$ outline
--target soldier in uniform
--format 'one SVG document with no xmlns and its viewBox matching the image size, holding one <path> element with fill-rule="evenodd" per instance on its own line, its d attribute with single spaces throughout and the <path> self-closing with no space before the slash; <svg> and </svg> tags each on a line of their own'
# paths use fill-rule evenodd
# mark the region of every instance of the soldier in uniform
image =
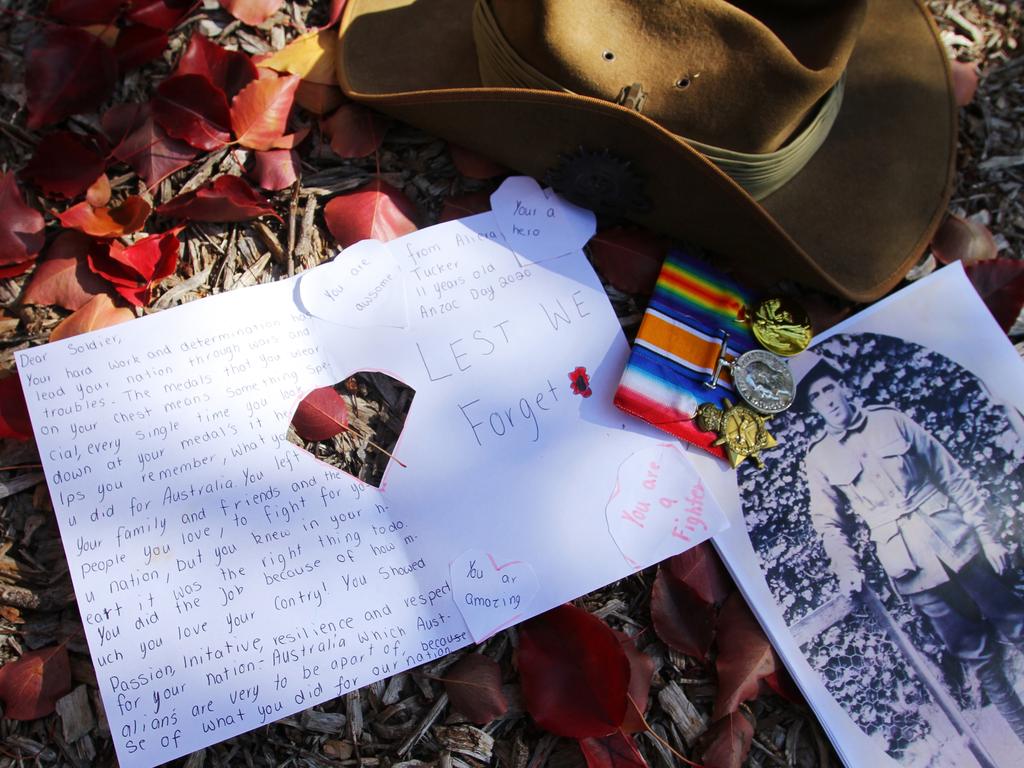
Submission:
<svg viewBox="0 0 1024 768">
<path fill-rule="evenodd" d="M 852 515 L 867 526 L 879 561 L 897 591 L 927 618 L 949 651 L 977 674 L 981 687 L 1017 735 L 1024 743 L 1024 705 L 1004 671 L 1003 643 L 1024 643 L 1024 601 L 1000 578 L 1008 564 L 1008 553 L 987 515 L 984 500 L 972 478 L 929 432 L 896 408 L 879 405 L 859 407 L 843 383 L 842 375 L 823 359 L 812 367 L 798 385 L 797 404 L 825 419 L 824 432 L 808 451 L 805 467 L 810 493 L 810 512 L 844 593 L 855 594 L 863 588 L 863 576 L 848 536 Z"/>
</svg>

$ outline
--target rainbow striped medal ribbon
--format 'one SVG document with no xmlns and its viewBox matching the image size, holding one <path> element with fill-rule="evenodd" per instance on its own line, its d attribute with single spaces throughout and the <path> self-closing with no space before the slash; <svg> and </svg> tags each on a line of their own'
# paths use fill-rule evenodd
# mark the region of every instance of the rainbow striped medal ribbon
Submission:
<svg viewBox="0 0 1024 768">
<path fill-rule="evenodd" d="M 722 458 L 728 457 L 717 434 L 704 431 L 695 421 L 700 407 L 729 409 L 737 398 L 732 362 L 744 354 L 760 348 L 752 330 L 747 308 L 754 305 L 753 297 L 733 280 L 703 260 L 685 251 L 673 251 L 666 258 L 638 333 L 630 359 L 613 401 L 620 408 L 679 438 L 696 445 Z"/>
</svg>

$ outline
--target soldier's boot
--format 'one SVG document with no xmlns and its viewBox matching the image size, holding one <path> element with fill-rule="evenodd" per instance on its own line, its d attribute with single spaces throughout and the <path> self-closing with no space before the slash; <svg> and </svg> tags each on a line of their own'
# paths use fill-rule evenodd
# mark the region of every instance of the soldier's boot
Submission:
<svg viewBox="0 0 1024 768">
<path fill-rule="evenodd" d="M 1024 744 L 1024 704 L 1004 672 L 1002 654 L 997 654 L 994 658 L 984 661 L 977 669 L 977 677 L 982 688 L 991 702 L 997 709 L 1020 741 Z"/>
</svg>

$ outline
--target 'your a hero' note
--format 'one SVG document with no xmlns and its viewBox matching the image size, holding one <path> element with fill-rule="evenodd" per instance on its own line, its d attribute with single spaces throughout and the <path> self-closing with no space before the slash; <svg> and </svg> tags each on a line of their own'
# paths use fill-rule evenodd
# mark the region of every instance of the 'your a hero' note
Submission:
<svg viewBox="0 0 1024 768">
<path fill-rule="evenodd" d="M 605 294 L 579 246 L 582 218 L 568 218 L 554 250 L 577 243 L 565 256 L 540 260 L 516 257 L 492 212 L 431 227 L 388 243 L 362 243 L 299 278 L 218 295 L 114 327 L 16 353 L 17 360 L 120 765 L 151 767 L 446 654 L 708 538 L 725 524 L 713 500 L 698 488 L 685 456 L 642 423 L 623 415 L 611 402 L 629 351 Z M 382 372 L 401 383 L 408 412 L 377 487 L 357 480 L 287 439 L 296 405 L 313 389 L 355 381 L 359 372 Z M 539 191 L 514 197 L 528 208 L 565 213 Z"/>
</svg>

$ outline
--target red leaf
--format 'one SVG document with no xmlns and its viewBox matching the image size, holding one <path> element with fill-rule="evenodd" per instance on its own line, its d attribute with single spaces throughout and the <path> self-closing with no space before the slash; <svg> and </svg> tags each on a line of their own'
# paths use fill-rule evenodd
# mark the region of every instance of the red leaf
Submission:
<svg viewBox="0 0 1024 768">
<path fill-rule="evenodd" d="M 337 196 L 329 201 L 324 208 L 325 220 L 332 235 L 344 248 L 364 239 L 374 239 L 386 241 L 411 233 L 417 229 L 413 220 L 415 216 L 414 206 L 401 191 L 378 179 L 373 179 L 369 184 L 357 190 Z"/>
<path fill-rule="evenodd" d="M 1024 304 L 1024 261 L 1014 258 L 997 258 L 965 266 L 969 278 L 1000 326 L 1006 331 L 1010 329 L 1019 315 Z"/>
<path fill-rule="evenodd" d="M 188 74 L 205 76 L 224 93 L 229 102 L 237 93 L 257 78 L 257 69 L 248 55 L 238 51 L 230 51 L 214 43 L 199 33 L 193 33 L 186 50 L 179 61 L 175 75 L 184 75 Z"/>
<path fill-rule="evenodd" d="M 0 438 L 7 438 L 23 441 L 32 439 L 32 429 L 21 381 L 17 374 L 12 374 L 0 379 Z M 0 676 L 6 667 L 0 668 Z M 0 698 L 2 698 L 2 691 L 0 691 Z"/>
<path fill-rule="evenodd" d="M 93 207 L 102 207 L 108 204 L 110 200 L 112 192 L 109 178 L 104 172 L 94 181 L 86 191 L 86 202 Z"/>
<path fill-rule="evenodd" d="M 136 25 L 121 30 L 114 48 L 120 70 L 126 71 L 160 58 L 168 44 L 168 37 L 166 31 L 142 25 Z"/>
<path fill-rule="evenodd" d="M 88 262 L 92 270 L 112 283 L 115 291 L 135 306 L 144 306 L 149 303 L 150 295 L 153 284 L 173 273 L 176 267 L 180 251 L 179 233 L 182 229 L 178 227 L 166 232 L 146 237 L 127 247 L 115 240 L 106 247 L 99 242 L 89 251 Z"/>
<path fill-rule="evenodd" d="M 224 94 L 206 76 L 187 74 L 173 76 L 161 82 L 152 101 L 153 118 L 171 136 L 182 140 L 194 147 L 208 151 L 220 148 L 230 140 L 230 115 Z"/>
<path fill-rule="evenodd" d="M 249 220 L 262 215 L 276 215 L 270 203 L 242 179 L 234 176 L 223 175 L 191 192 L 180 195 L 157 209 L 157 213 L 174 218 L 196 221 L 234 222 Z"/>
<path fill-rule="evenodd" d="M 27 104 L 29 115 L 27 127 L 33 130 L 55 123 L 70 115 L 93 110 L 111 94 L 116 80 L 117 66 L 113 52 L 96 37 L 83 30 L 71 27 L 47 26 L 31 42 L 26 65 Z"/>
<path fill-rule="evenodd" d="M 308 111 L 318 115 L 324 115 L 330 113 L 346 100 L 338 85 L 324 85 L 316 83 L 301 81 L 296 91 L 295 100 L 297 104 Z"/>
<path fill-rule="evenodd" d="M 127 15 L 129 21 L 166 31 L 175 26 L 199 4 L 199 0 L 132 0 Z"/>
<path fill-rule="evenodd" d="M 753 726 L 741 712 L 732 712 L 714 722 L 700 740 L 702 751 L 702 761 L 705 768 L 741 768 L 749 752 L 754 734 Z"/>
<path fill-rule="evenodd" d="M 95 237 L 105 238 L 118 237 L 138 231 L 143 227 L 152 210 L 151 205 L 140 196 L 131 196 L 118 206 L 113 208 L 103 207 L 95 208 L 87 202 L 78 203 L 56 216 L 65 227 L 78 230 Z"/>
<path fill-rule="evenodd" d="M 765 677 L 763 681 L 765 686 L 776 694 L 794 704 L 801 706 L 807 706 L 806 701 L 788 672 L 785 667 L 778 667 L 775 672 Z"/>
<path fill-rule="evenodd" d="M 279 150 L 259 151 L 255 152 L 255 166 L 252 174 L 256 180 L 258 186 L 266 190 L 276 191 L 289 187 L 297 180 L 300 165 L 298 155 L 295 150 Z"/>
<path fill-rule="evenodd" d="M 0 279 L 15 277 L 23 274 L 33 267 L 35 261 L 33 257 L 28 260 L 14 264 L 0 267 Z"/>
<path fill-rule="evenodd" d="M 499 665 L 492 659 L 480 654 L 468 654 L 461 659 L 446 672 L 444 680 L 445 686 L 452 708 L 474 723 L 482 725 L 504 715 L 508 708 L 508 703 L 501 687 L 501 673 Z"/>
<path fill-rule="evenodd" d="M 953 90 L 957 106 L 964 107 L 968 105 L 973 101 L 979 82 L 979 78 L 976 62 L 966 63 L 952 60 L 951 66 Z"/>
<path fill-rule="evenodd" d="M 102 294 L 95 297 L 56 326 L 50 335 L 49 341 L 56 341 L 132 320 L 135 316 L 131 309 L 115 305 L 110 296 L 106 294 Z"/>
<path fill-rule="evenodd" d="M 945 264 L 958 260 L 968 264 L 996 258 L 998 249 L 990 230 L 983 224 L 949 213 L 932 238 L 931 249 L 937 260 Z"/>
<path fill-rule="evenodd" d="M 116 147 L 125 140 L 127 136 L 139 126 L 150 113 L 150 107 L 148 103 L 129 103 L 115 104 L 103 112 L 100 119 L 101 128 L 110 146 Z"/>
<path fill-rule="evenodd" d="M 347 0 L 331 0 L 329 18 L 326 26 L 333 26 L 338 20 Z"/>
<path fill-rule="evenodd" d="M 484 192 L 471 192 L 447 198 L 443 202 L 442 209 L 439 216 L 438 223 L 455 220 L 491 210 L 490 195 Z"/>
<path fill-rule="evenodd" d="M 47 8 L 47 14 L 51 17 L 72 25 L 104 24 L 113 21 L 119 13 L 123 0 L 51 0 Z"/>
<path fill-rule="evenodd" d="M 80 135 L 67 131 L 58 131 L 44 137 L 36 147 L 32 157 L 22 172 L 23 177 L 33 183 L 46 195 L 73 198 L 84 193 L 95 180 L 104 172 L 105 160 L 90 141 Z"/>
<path fill-rule="evenodd" d="M 710 542 L 704 542 L 696 546 L 666 560 L 664 565 L 672 576 L 691 588 L 702 601 L 709 603 L 721 604 L 734 589 L 732 580 Z"/>
<path fill-rule="evenodd" d="M 630 701 L 627 702 L 626 713 L 621 729 L 625 734 L 646 730 L 643 716 L 647 708 L 650 687 L 655 668 L 653 659 L 638 649 L 633 639 L 624 633 L 614 630 L 614 634 L 618 638 L 630 664 L 630 679 L 628 691 Z"/>
<path fill-rule="evenodd" d="M 713 718 L 718 719 L 736 711 L 740 703 L 755 698 L 759 690 L 759 681 L 776 671 L 777 663 L 776 656 L 768 639 L 739 592 L 733 592 L 723 605 L 719 620 L 717 669 L 718 677 L 718 688 L 714 705 Z"/>
<path fill-rule="evenodd" d="M 232 15 L 243 22 L 254 26 L 262 23 L 276 12 L 283 3 L 283 0 L 220 0 L 222 6 Z"/>
<path fill-rule="evenodd" d="M 26 304 L 58 305 L 70 310 L 78 309 L 95 296 L 107 290 L 104 282 L 88 268 L 87 255 L 91 242 L 84 234 L 71 230 L 65 230 L 59 234 L 47 249 L 45 258 L 39 262 L 20 299 Z"/>
<path fill-rule="evenodd" d="M 329 138 L 332 151 L 344 158 L 355 158 L 367 156 L 377 151 L 381 145 L 385 131 L 389 124 L 389 120 L 361 105 L 354 103 L 346 103 L 337 109 L 333 115 L 323 122 L 323 129 Z"/>
<path fill-rule="evenodd" d="M 668 248 L 667 242 L 662 238 L 644 229 L 615 227 L 597 234 L 589 243 L 592 263 L 597 271 L 613 286 L 622 292 L 647 295 L 652 292 Z"/>
<path fill-rule="evenodd" d="M 0 176 L 0 265 L 9 265 L 23 263 L 33 258 L 41 249 L 44 243 L 44 231 L 45 222 L 41 213 L 26 204 L 17 183 L 13 173 L 5 173 Z"/>
<path fill-rule="evenodd" d="M 706 602 L 692 589 L 681 581 L 675 578 L 662 566 L 658 571 L 651 593 L 651 616 L 654 629 L 659 638 L 671 648 L 702 660 L 706 658 L 714 637 L 716 613 L 713 604 Z"/>
<path fill-rule="evenodd" d="M 39 650 L 27 652 L 17 660 L 0 667 L 0 698 L 4 703 L 4 717 L 16 720 L 34 720 L 53 713 L 57 700 L 68 693 L 71 688 L 71 675 L 69 658 L 64 644 Z"/>
<path fill-rule="evenodd" d="M 128 164 L 146 183 L 148 188 L 152 188 L 169 175 L 186 166 L 200 153 L 186 143 L 170 137 L 152 118 L 149 105 L 123 105 L 130 108 L 122 112 L 116 107 L 104 114 L 104 127 L 112 142 L 117 134 L 124 138 L 117 140 L 112 153 L 117 159 Z M 130 116 L 132 123 L 125 129 L 124 124 Z"/>
<path fill-rule="evenodd" d="M 454 166 L 462 176 L 473 179 L 484 180 L 509 173 L 508 168 L 488 158 L 462 146 L 450 144 L 449 149 Z"/>
<path fill-rule="evenodd" d="M 298 404 L 291 423 L 299 437 L 304 441 L 315 442 L 328 439 L 348 429 L 348 408 L 341 396 L 330 385 L 312 391 Z"/>
<path fill-rule="evenodd" d="M 557 735 L 578 738 L 608 735 L 617 730 L 625 718 L 631 665 L 617 638 L 603 621 L 583 610 L 567 604 L 533 618 L 521 625 L 518 659 L 523 696 L 526 708 L 539 726 Z"/>
<path fill-rule="evenodd" d="M 579 744 L 588 768 L 647 768 L 647 764 L 631 737 L 620 730 L 608 736 L 584 738 L 579 739 Z"/>
<path fill-rule="evenodd" d="M 298 76 L 289 76 L 259 79 L 251 83 L 238 93 L 230 107 L 231 124 L 240 145 L 259 150 L 268 150 L 275 147 L 275 143 L 284 135 L 296 90 L 300 81 Z"/>
</svg>

